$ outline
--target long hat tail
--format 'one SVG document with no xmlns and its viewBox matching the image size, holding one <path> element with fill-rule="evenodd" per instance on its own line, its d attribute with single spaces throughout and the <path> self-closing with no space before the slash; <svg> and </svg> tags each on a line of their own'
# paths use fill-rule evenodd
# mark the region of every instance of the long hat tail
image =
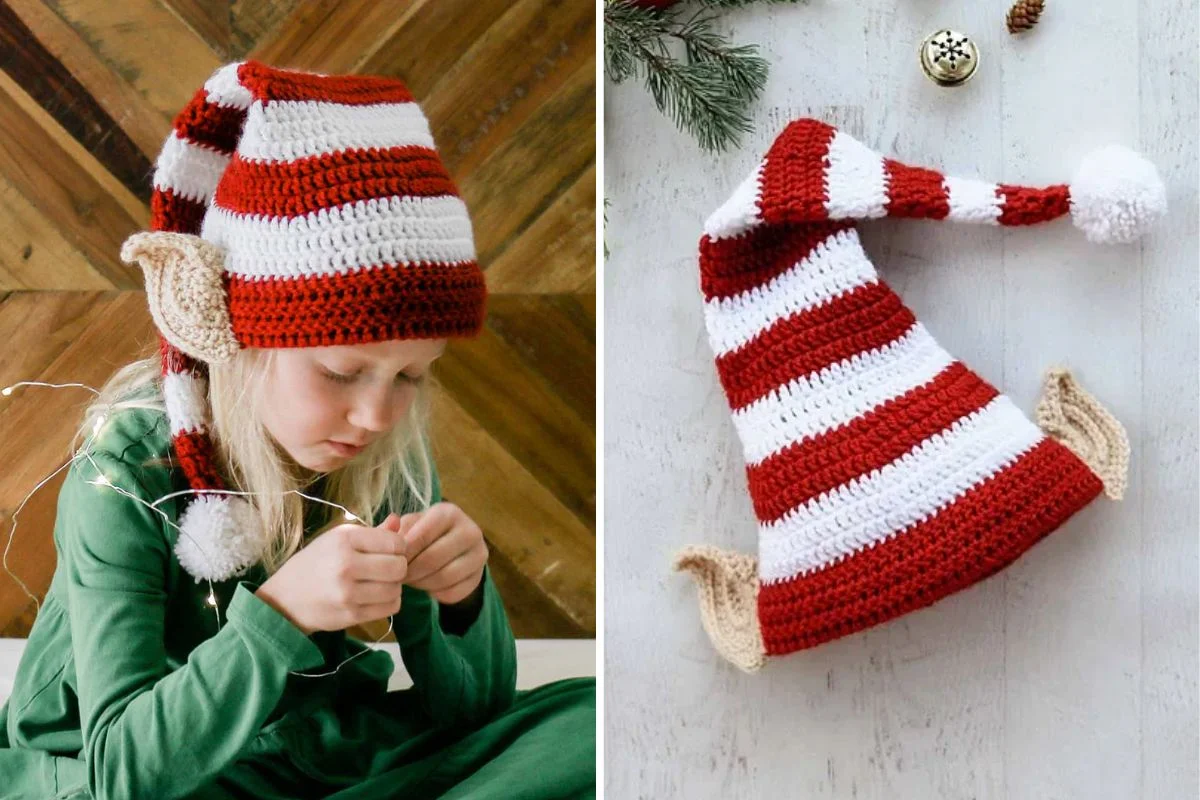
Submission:
<svg viewBox="0 0 1200 800">
<path fill-rule="evenodd" d="M 218 493 L 228 488 L 218 470 L 215 450 L 209 434 L 208 366 L 172 345 L 159 331 L 164 398 L 177 457 L 192 490 L 217 492 L 197 495 L 187 506 L 179 522 L 182 533 L 175 550 L 183 566 L 195 577 L 223 580 L 240 573 L 260 557 L 262 541 L 250 504 L 242 498 Z M 217 69 L 175 118 L 156 162 L 151 199 L 151 230 L 199 235 L 205 211 L 225 169 L 232 159 L 252 100 L 251 93 L 238 80 L 239 61 Z"/>
<path fill-rule="evenodd" d="M 901 217 L 1014 226 L 1046 222 L 1068 214 L 1092 242 L 1123 243 L 1134 241 L 1166 212 L 1166 190 L 1152 163 L 1130 150 L 1114 145 L 1097 150 L 1085 157 L 1071 183 L 1038 188 L 948 176 L 934 169 L 908 165 L 880 154 L 844 132 L 816 119 L 800 119 L 789 124 L 733 196 L 709 218 L 704 231 L 712 240 L 738 235 L 762 224 L 832 222 Z"/>
</svg>

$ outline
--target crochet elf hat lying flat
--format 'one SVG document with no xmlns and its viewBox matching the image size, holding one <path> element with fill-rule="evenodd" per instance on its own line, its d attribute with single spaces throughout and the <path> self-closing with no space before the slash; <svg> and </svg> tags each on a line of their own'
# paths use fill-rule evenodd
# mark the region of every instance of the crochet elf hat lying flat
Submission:
<svg viewBox="0 0 1200 800">
<path fill-rule="evenodd" d="M 1036 189 L 951 177 L 882 157 L 843 132 L 817 120 L 800 119 L 783 129 L 753 173 L 708 220 L 699 246 L 707 332 L 745 458 L 749 490 L 758 522 L 758 558 L 703 545 L 683 549 L 674 567 L 691 572 L 699 587 L 702 621 L 719 653 L 748 673 L 759 669 L 767 658 L 809 648 L 930 604 L 1002 569 L 1102 492 L 1118 500 L 1124 491 L 1129 450 L 1124 428 L 1063 370 L 1051 370 L 1033 422 L 1004 395 L 946 352 L 878 275 L 860 245 L 855 220 L 888 216 L 1018 225 L 1047 221 L 1068 213 L 1093 242 L 1131 242 L 1165 212 L 1165 190 L 1152 165 L 1128 150 L 1111 146 L 1087 158 L 1073 184 Z"/>
<path fill-rule="evenodd" d="M 216 467 L 207 390 L 207 364 L 229 361 L 241 349 L 340 345 L 398 339 L 473 337 L 483 328 L 487 290 L 476 256 L 468 211 L 439 156 L 424 114 L 400 79 L 366 75 L 330 75 L 283 69 L 250 60 L 219 67 L 178 115 L 158 157 L 153 179 L 151 232 L 135 233 L 124 242 L 120 258 L 143 267 L 150 310 L 160 336 L 164 397 L 176 454 L 192 490 L 215 492 L 195 495 L 181 515 L 176 553 L 182 566 L 197 579 L 226 580 L 259 561 L 267 542 L 248 499 L 218 492 L 227 488 Z"/>
</svg>

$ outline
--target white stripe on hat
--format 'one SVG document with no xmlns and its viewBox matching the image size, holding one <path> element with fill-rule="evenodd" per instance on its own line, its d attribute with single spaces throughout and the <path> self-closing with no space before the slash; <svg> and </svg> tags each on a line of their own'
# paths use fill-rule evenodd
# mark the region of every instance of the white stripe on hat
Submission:
<svg viewBox="0 0 1200 800">
<path fill-rule="evenodd" d="M 998 184 L 972 179 L 945 177 L 943 184 L 948 195 L 949 207 L 948 219 L 952 221 L 992 224 L 997 224 L 1001 213 L 1001 200 L 998 194 Z"/>
<path fill-rule="evenodd" d="M 705 321 L 713 350 L 718 357 L 737 350 L 778 321 L 820 306 L 851 290 L 877 282 L 877 273 L 862 249 L 856 229 L 847 229 L 833 234 L 792 267 L 764 284 L 730 297 L 713 299 L 705 302 Z"/>
<path fill-rule="evenodd" d="M 454 195 L 433 197 L 397 196 L 359 201 L 290 218 L 235 214 L 213 204 L 205 214 L 200 236 L 227 250 L 225 271 L 249 279 L 312 277 L 347 273 L 354 269 L 386 265 L 425 262 L 448 265 L 473 261 L 476 257 L 471 224 L 464 201 Z"/>
<path fill-rule="evenodd" d="M 764 583 L 781 581 L 825 567 L 883 541 L 932 516 L 971 489 L 1003 470 L 1045 437 L 1005 395 L 999 395 L 985 407 L 957 420 L 947 431 L 933 435 L 899 459 L 796 508 L 777 522 L 759 526 L 760 576 Z"/>
<path fill-rule="evenodd" d="M 741 439 L 747 466 L 753 466 L 792 443 L 836 429 L 888 400 L 899 396 L 932 380 L 955 361 L 933 338 L 920 322 L 916 322 L 904 335 L 882 347 L 856 355 L 815 373 L 795 379 L 733 413 L 733 421 Z"/>
<path fill-rule="evenodd" d="M 826 209 L 831 220 L 885 217 L 888 199 L 886 174 L 883 157 L 849 135 L 836 131 L 830 143 L 826 157 L 828 162 L 825 178 L 828 197 Z"/>
<path fill-rule="evenodd" d="M 211 200 L 216 185 L 232 157 L 195 144 L 173 131 L 165 141 L 157 159 L 153 182 L 153 188 L 164 191 L 170 189 L 174 194 L 202 204 L 208 204 Z"/>
<path fill-rule="evenodd" d="M 759 205 L 762 189 L 761 182 L 767 161 L 762 159 L 751 174 L 740 183 L 727 201 L 708 217 L 704 226 L 704 232 L 713 240 L 732 237 L 751 229 L 763 222 Z"/>
<path fill-rule="evenodd" d="M 203 378 L 188 372 L 168 372 L 163 375 L 163 394 L 172 437 L 184 432 L 198 432 L 208 428 L 207 384 Z"/>
<path fill-rule="evenodd" d="M 243 159 L 265 161 L 290 161 L 352 149 L 385 148 L 413 145 L 434 149 L 435 145 L 427 120 L 419 105 L 413 102 L 352 105 L 323 101 L 273 101 L 268 104 L 253 102 L 247 113 L 247 120 L 237 150 Z"/>
<path fill-rule="evenodd" d="M 208 102 L 225 107 L 248 109 L 253 99 L 251 91 L 239 82 L 238 75 L 238 69 L 244 62 L 239 61 L 225 65 L 217 69 L 204 84 Z"/>
</svg>

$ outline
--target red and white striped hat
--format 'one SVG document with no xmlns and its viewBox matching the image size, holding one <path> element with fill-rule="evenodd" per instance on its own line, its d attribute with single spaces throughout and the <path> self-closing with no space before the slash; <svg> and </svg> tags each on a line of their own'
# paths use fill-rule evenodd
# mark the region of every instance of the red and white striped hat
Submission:
<svg viewBox="0 0 1200 800">
<path fill-rule="evenodd" d="M 1020 225 L 1046 221 L 1068 213 L 1093 241 L 1130 242 L 1165 212 L 1165 190 L 1153 166 L 1127 149 L 1110 147 L 1089 156 L 1073 184 L 1037 189 L 956 178 L 882 157 L 851 137 L 818 120 L 800 119 L 787 125 L 751 175 L 707 221 L 699 249 L 706 326 L 747 466 L 748 487 L 758 521 L 758 558 L 705 545 L 684 548 L 675 567 L 692 573 L 699 587 L 703 623 L 720 653 L 745 671 L 755 671 L 770 657 L 808 648 L 925 606 L 992 574 L 1012 561 L 1100 493 L 1121 497 L 1128 463 L 1128 443 L 1123 428 L 1062 370 L 1051 371 L 1034 425 L 1012 401 L 945 351 L 881 278 L 860 246 L 855 220 L 890 216 Z"/>
<path fill-rule="evenodd" d="M 121 258 L 144 268 L 149 302 L 160 336 L 165 401 L 177 456 L 193 490 L 225 490 L 208 432 L 211 421 L 207 390 L 207 364 L 226 361 L 241 348 L 324 346 L 402 339 L 476 336 L 484 323 L 487 289 L 476 255 L 468 210 L 440 158 L 422 110 L 401 80 L 382 76 L 326 74 L 283 69 L 249 59 L 218 68 L 176 118 L 157 160 L 153 180 L 151 232 L 136 233 L 123 244 Z M 249 502 L 241 496 L 198 493 L 181 516 L 177 556 L 195 579 L 224 580 L 242 573 L 260 559 L 266 542 Z"/>
</svg>

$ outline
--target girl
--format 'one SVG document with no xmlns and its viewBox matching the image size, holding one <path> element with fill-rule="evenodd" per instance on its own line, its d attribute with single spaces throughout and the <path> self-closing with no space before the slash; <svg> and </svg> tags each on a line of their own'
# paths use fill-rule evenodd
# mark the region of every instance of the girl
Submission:
<svg viewBox="0 0 1200 800">
<path fill-rule="evenodd" d="M 451 337 L 473 337 L 482 326 L 487 288 L 475 257 L 469 216 L 436 151 L 426 119 L 401 82 L 387 77 L 308 74 L 247 60 L 220 68 L 179 115 L 156 164 L 151 232 L 134 234 L 122 249 L 122 259 L 141 265 L 160 341 L 157 354 L 118 371 L 86 412 L 59 500 L 54 536 L 60 559 L 0 718 L 0 798 L 595 797 L 595 679 L 570 679 L 516 692 L 514 639 L 490 573 L 481 528 L 459 507 L 442 499 L 426 436 L 431 367 Z M 392 659 L 345 634 L 351 625 L 387 617 L 414 686 L 388 693 Z"/>
</svg>

